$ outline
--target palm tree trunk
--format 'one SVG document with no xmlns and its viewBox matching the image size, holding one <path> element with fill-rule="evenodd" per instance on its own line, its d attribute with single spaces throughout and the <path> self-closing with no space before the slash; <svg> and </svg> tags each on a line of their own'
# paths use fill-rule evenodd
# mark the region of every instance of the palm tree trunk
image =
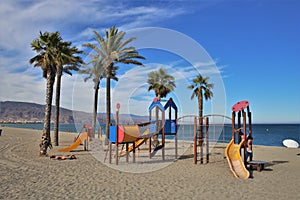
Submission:
<svg viewBox="0 0 300 200">
<path fill-rule="evenodd" d="M 53 93 L 53 86 L 55 79 L 55 75 L 48 71 L 47 74 L 46 94 L 45 116 L 44 117 L 44 126 L 43 130 L 42 139 L 41 143 L 39 144 L 40 148 L 40 155 L 42 156 L 46 156 L 47 154 L 47 150 L 48 148 L 52 148 L 50 133 L 51 114 L 52 99 Z"/>
<path fill-rule="evenodd" d="M 60 103 L 60 96 L 61 82 L 62 72 L 60 71 L 58 71 L 57 74 L 56 90 L 55 103 L 55 113 L 54 130 L 54 145 L 56 146 L 60 145 L 58 144 L 59 132 L 59 119 Z"/>
<path fill-rule="evenodd" d="M 111 107 L 110 90 L 110 78 L 108 74 L 106 77 L 106 137 L 105 144 L 108 144 L 109 132 L 110 123 L 111 119 L 110 116 L 111 118 Z"/>
<path fill-rule="evenodd" d="M 94 97 L 94 102 L 93 117 L 92 127 L 93 129 L 93 134 L 95 134 L 96 126 L 97 112 L 98 98 L 98 94 L 99 86 L 100 82 L 97 80 L 96 80 L 94 88 L 95 92 Z"/>
</svg>

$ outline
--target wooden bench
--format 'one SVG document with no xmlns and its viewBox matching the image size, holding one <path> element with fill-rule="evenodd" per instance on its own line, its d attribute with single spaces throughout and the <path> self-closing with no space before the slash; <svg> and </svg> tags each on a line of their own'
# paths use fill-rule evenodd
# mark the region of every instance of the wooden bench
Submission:
<svg viewBox="0 0 300 200">
<path fill-rule="evenodd" d="M 266 162 L 265 161 L 257 160 L 251 160 L 253 161 L 249 161 L 248 164 L 252 170 L 252 166 L 256 166 L 257 171 L 259 172 L 264 169 L 264 165 Z"/>
</svg>

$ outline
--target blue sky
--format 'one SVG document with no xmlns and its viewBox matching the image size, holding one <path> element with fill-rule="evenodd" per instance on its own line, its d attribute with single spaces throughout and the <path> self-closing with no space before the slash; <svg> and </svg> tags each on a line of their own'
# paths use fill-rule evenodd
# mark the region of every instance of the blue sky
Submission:
<svg viewBox="0 0 300 200">
<path fill-rule="evenodd" d="M 147 38 L 147 34 L 140 35 L 136 28 L 157 27 L 167 34 L 169 30 L 180 38 L 184 36 L 182 40 L 174 40 L 174 45 L 182 45 L 184 50 L 185 41 L 196 41 L 199 45 L 199 49 L 203 54 L 207 53 L 211 59 L 202 60 L 202 56 L 192 61 L 173 51 L 168 51 L 157 48 L 142 48 L 139 52 L 147 58 L 144 62 L 145 68 L 141 70 L 135 67 L 130 67 L 119 71 L 120 82 L 113 85 L 113 103 L 120 100 L 124 113 L 139 114 L 147 114 L 147 108 L 153 97 L 153 93 L 148 93 L 145 81 L 148 72 L 162 66 L 175 76 L 177 87 L 172 96 L 179 102 L 181 115 L 198 113 L 196 101 L 190 101 L 191 92 L 185 89 L 198 70 L 209 76 L 216 85 L 214 99 L 206 102 L 205 113 L 218 112 L 229 115 L 231 106 L 238 101 L 246 99 L 250 101 L 251 109 L 253 113 L 253 121 L 257 123 L 289 122 L 298 123 L 300 119 L 300 55 L 300 21 L 300 2 L 296 0 L 251 0 L 247 1 L 229 0 L 208 0 L 190 1 L 184 0 L 166 1 L 113 1 L 109 0 L 89 1 L 59 1 L 55 0 L 35 1 L 19 1 L 0 1 L 0 62 L 1 72 L 0 101 L 12 100 L 44 103 L 45 83 L 41 75 L 41 70 L 29 65 L 28 61 L 34 54 L 30 48 L 30 42 L 38 36 L 39 31 L 59 31 L 64 39 L 81 48 L 81 44 L 92 41 L 94 29 L 101 33 L 106 29 L 114 25 L 123 31 L 133 34 L 137 39 L 135 44 L 139 44 L 141 38 Z M 64 107 L 88 111 L 92 111 L 93 92 L 91 83 L 83 83 L 82 78 L 77 76 L 63 76 L 61 104 Z M 99 104 L 100 111 L 105 111 L 104 102 L 105 89 L 101 88 Z M 168 38 L 161 37 L 156 39 L 161 43 Z M 187 50 L 183 55 L 198 53 Z"/>
</svg>

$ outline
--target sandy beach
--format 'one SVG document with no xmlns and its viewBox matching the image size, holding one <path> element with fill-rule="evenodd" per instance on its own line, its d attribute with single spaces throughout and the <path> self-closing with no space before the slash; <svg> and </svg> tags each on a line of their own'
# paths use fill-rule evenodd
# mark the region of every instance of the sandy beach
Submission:
<svg viewBox="0 0 300 200">
<path fill-rule="evenodd" d="M 260 172 L 253 170 L 252 174 L 253 178 L 242 180 L 234 178 L 224 157 L 225 145 L 216 145 L 211 152 L 210 163 L 193 165 L 193 157 L 186 156 L 159 170 L 145 173 L 128 173 L 113 169 L 97 160 L 90 152 L 84 151 L 82 146 L 78 147 L 76 151 L 70 152 L 78 158 L 74 160 L 52 160 L 48 157 L 40 157 L 38 145 L 41 137 L 41 130 L 35 130 L 1 127 L 2 131 L 0 138 L 0 172 L 1 176 L 0 189 L 0 199 L 127 199 L 242 199 L 300 199 L 299 190 L 300 186 L 300 155 L 300 149 L 290 149 L 282 147 L 254 146 L 254 160 L 263 160 L 267 162 L 264 170 Z M 71 153 L 59 153 L 58 149 L 69 145 L 73 142 L 74 134 L 64 132 L 60 137 L 60 146 L 50 150 L 48 155 L 66 155 Z M 135 163 L 129 163 L 125 164 L 134 167 Z"/>
</svg>

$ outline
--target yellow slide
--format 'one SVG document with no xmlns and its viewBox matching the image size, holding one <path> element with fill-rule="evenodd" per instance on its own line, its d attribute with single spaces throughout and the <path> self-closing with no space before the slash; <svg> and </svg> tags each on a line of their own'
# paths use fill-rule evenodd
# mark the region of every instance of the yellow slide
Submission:
<svg viewBox="0 0 300 200">
<path fill-rule="evenodd" d="M 240 178 L 245 179 L 249 178 L 249 172 L 246 168 L 241 157 L 240 152 L 241 147 L 243 144 L 244 140 L 241 141 L 239 145 L 234 144 L 234 140 L 231 140 L 227 147 L 226 148 L 226 157 L 229 164 L 231 170 L 233 174 L 236 178 Z"/>
<path fill-rule="evenodd" d="M 80 144 L 86 140 L 87 140 L 88 137 L 87 132 L 83 132 L 85 133 L 81 133 L 74 143 L 69 146 L 65 148 L 57 150 L 60 152 L 69 152 L 73 150 L 79 146 Z"/>
<path fill-rule="evenodd" d="M 135 146 L 135 148 L 137 148 L 143 144 L 148 138 L 141 138 L 137 140 L 136 139 Z M 118 156 L 122 156 L 126 155 L 126 149 L 125 149 L 121 151 Z M 134 149 L 133 147 L 134 145 L 130 145 L 128 148 L 128 152 L 132 152 Z M 142 134 L 145 135 L 149 134 L 149 129 L 148 129 Z"/>
</svg>

